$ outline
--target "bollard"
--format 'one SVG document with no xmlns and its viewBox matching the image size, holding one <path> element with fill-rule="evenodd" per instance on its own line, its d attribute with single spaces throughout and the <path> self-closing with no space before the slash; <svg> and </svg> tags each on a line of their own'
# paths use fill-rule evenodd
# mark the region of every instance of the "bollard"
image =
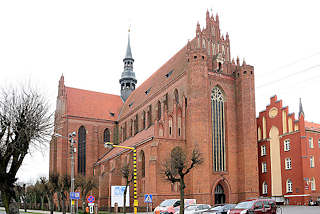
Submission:
<svg viewBox="0 0 320 214">
<path fill-rule="evenodd" d="M 114 213 L 117 214 L 118 212 L 118 205 L 117 201 L 114 205 Z"/>
</svg>

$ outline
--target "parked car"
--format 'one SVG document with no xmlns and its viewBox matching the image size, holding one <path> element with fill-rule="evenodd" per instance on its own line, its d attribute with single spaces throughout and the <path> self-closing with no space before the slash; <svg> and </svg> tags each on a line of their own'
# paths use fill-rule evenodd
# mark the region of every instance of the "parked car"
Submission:
<svg viewBox="0 0 320 214">
<path fill-rule="evenodd" d="M 207 204 L 195 204 L 193 205 L 189 205 L 185 207 L 184 212 L 186 214 L 201 214 L 202 212 L 207 210 L 211 208 L 211 206 Z M 175 212 L 175 214 L 179 214 L 180 210 L 179 210 Z"/>
<path fill-rule="evenodd" d="M 237 205 L 235 204 L 223 204 L 216 206 L 209 209 L 201 213 L 204 214 L 227 214 L 227 212 L 231 209 L 232 209 Z"/>
<path fill-rule="evenodd" d="M 255 200 L 250 200 L 238 203 L 234 208 L 229 211 L 228 210 L 228 214 L 272 214 L 276 214 L 276 209 L 277 209 L 275 201 L 271 199 L 253 199 Z"/>
<path fill-rule="evenodd" d="M 178 199 L 168 199 L 160 203 L 160 205 L 155 208 L 154 211 L 155 214 L 173 214 L 178 211 L 179 211 L 180 207 L 180 200 Z M 189 205 L 196 204 L 196 199 L 185 199 L 184 201 L 185 207 Z"/>
</svg>

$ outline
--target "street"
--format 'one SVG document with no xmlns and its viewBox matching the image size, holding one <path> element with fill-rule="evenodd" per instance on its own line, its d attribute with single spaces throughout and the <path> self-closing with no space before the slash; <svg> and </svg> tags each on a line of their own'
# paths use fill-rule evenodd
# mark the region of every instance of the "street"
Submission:
<svg viewBox="0 0 320 214">
<path fill-rule="evenodd" d="M 320 207 L 318 206 L 282 206 L 282 211 L 283 212 L 279 211 L 276 213 L 283 214 L 320 214 Z"/>
</svg>

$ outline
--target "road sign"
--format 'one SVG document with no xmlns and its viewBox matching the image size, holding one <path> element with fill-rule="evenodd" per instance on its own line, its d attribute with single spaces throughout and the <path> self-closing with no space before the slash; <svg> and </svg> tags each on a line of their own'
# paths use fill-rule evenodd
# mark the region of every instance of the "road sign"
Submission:
<svg viewBox="0 0 320 214">
<path fill-rule="evenodd" d="M 90 214 L 93 214 L 94 212 L 94 206 L 90 206 L 89 208 L 90 210 Z"/>
<path fill-rule="evenodd" d="M 76 200 L 74 199 L 80 199 L 80 193 L 78 192 L 70 192 L 70 199 Z"/>
<path fill-rule="evenodd" d="M 88 206 L 94 206 L 94 203 L 88 203 Z"/>
<path fill-rule="evenodd" d="M 144 198 L 144 202 L 147 203 L 152 203 L 152 194 L 145 194 Z"/>
<path fill-rule="evenodd" d="M 88 203 L 94 203 L 95 199 L 95 197 L 91 195 L 87 197 L 87 199 Z"/>
</svg>

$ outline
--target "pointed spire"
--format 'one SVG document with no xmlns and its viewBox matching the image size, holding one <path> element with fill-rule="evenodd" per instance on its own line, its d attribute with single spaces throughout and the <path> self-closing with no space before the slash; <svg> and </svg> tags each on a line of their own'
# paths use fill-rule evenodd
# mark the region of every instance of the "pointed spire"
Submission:
<svg viewBox="0 0 320 214">
<path fill-rule="evenodd" d="M 126 52 L 125 59 L 132 59 L 132 56 L 130 42 L 130 29 L 129 27 L 128 34 L 128 41 L 127 48 Z"/>
<path fill-rule="evenodd" d="M 304 113 L 302 103 L 301 98 L 299 98 L 299 118 L 303 115 L 304 118 Z"/>
<path fill-rule="evenodd" d="M 246 64 L 245 58 L 243 58 L 243 61 L 242 66 L 245 66 Z"/>
</svg>

